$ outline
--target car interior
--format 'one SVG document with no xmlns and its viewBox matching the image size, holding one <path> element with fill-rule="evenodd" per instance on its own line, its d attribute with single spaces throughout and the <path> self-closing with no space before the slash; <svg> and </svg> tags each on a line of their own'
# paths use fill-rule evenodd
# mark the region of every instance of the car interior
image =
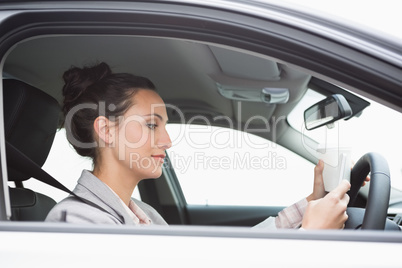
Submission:
<svg viewBox="0 0 402 268">
<path fill-rule="evenodd" d="M 22 221 L 42 221 L 46 218 L 47 214 L 56 203 L 52 198 L 23 187 L 23 181 L 30 179 L 33 174 L 22 168 L 21 162 L 14 160 L 11 156 L 11 152 L 12 148 L 19 151 L 39 166 L 42 166 L 48 156 L 58 124 L 60 108 L 56 100 L 40 90 L 20 81 L 6 78 L 3 82 L 3 93 L 5 125 L 6 140 L 8 153 L 8 179 L 13 182 L 18 187 L 10 187 L 9 189 L 12 211 L 12 215 L 11 220 Z"/>
<path fill-rule="evenodd" d="M 303 133 L 291 127 L 286 119 L 308 90 L 312 89 L 326 96 L 341 94 L 347 99 L 353 110 L 353 116 L 359 116 L 369 104 L 369 102 L 340 87 L 318 78 L 301 68 L 268 56 L 237 48 L 216 44 L 182 39 L 139 36 L 87 35 L 47 35 L 23 40 L 13 47 L 5 61 L 3 71 L 4 110 L 6 141 L 34 162 L 37 166 L 36 171 L 44 164 L 61 121 L 60 114 L 62 79 L 63 72 L 72 66 L 80 67 L 100 62 L 107 62 L 115 72 L 128 72 L 147 77 L 154 82 L 160 95 L 173 109 L 168 109 L 169 123 L 181 123 L 202 125 L 208 122 L 215 126 L 243 130 L 279 144 L 312 163 L 318 160 L 299 142 Z M 151 205 L 171 224 L 245 226 L 252 226 L 270 216 L 275 216 L 283 207 L 277 206 L 188 206 L 173 166 L 167 164 L 160 179 L 142 181 L 139 186 L 141 199 Z M 36 179 L 46 181 L 40 174 L 35 176 L 10 157 L 8 164 L 8 178 L 10 182 L 10 194 L 12 209 L 12 221 L 43 221 L 47 213 L 56 202 L 45 194 L 36 192 L 24 187 L 24 181 Z M 355 201 L 356 207 L 366 207 L 367 193 L 362 192 Z M 257 131 L 269 127 L 276 131 Z M 313 139 L 305 138 L 312 143 L 316 143 Z"/>
</svg>

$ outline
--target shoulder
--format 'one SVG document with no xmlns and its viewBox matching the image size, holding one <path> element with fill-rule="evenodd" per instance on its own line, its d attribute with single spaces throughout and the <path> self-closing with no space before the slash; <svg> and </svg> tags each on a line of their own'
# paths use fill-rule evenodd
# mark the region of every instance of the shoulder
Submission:
<svg viewBox="0 0 402 268">
<path fill-rule="evenodd" d="M 72 196 L 70 196 L 58 203 L 49 213 L 45 221 L 52 222 L 82 223 L 111 224 L 121 224 L 116 218 L 109 214 L 90 204 L 85 203 L 76 198 Z"/>
</svg>

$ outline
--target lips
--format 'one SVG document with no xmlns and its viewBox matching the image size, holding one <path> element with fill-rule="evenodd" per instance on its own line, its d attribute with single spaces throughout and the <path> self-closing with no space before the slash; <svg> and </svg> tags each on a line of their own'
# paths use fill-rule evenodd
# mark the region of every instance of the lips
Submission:
<svg viewBox="0 0 402 268">
<path fill-rule="evenodd" d="M 151 155 L 154 159 L 162 163 L 164 163 L 164 158 L 167 156 L 163 154 L 159 154 L 161 155 Z"/>
</svg>

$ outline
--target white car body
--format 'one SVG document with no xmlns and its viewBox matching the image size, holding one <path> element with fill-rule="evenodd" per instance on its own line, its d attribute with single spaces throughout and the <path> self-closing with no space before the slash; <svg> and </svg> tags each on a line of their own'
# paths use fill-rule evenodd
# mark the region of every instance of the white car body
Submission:
<svg viewBox="0 0 402 268">
<path fill-rule="evenodd" d="M 402 249 L 402 236 L 400 232 L 338 230 L 317 231 L 293 230 L 272 230 L 268 231 L 239 227 L 205 227 L 201 226 L 139 227 L 88 225 L 75 225 L 29 222 L 16 222 L 8 221 L 11 212 L 8 202 L 8 181 L 2 180 L 0 231 L 0 267 L 100 267 L 123 266 L 168 267 L 256 267 L 402 267 L 398 257 Z M 129 12 L 150 12 L 159 5 L 165 7 L 171 4 L 183 5 L 183 9 L 175 12 L 186 14 L 190 17 L 197 12 L 210 9 L 211 17 L 223 10 L 241 18 L 275 21 L 275 28 L 282 24 L 304 27 L 310 30 L 311 38 L 315 35 L 325 38 L 337 54 L 341 48 L 337 43 L 348 46 L 352 50 L 382 60 L 388 64 L 402 67 L 401 40 L 391 34 L 373 33 L 372 37 L 383 37 L 378 39 L 363 39 L 365 30 L 358 26 L 345 30 L 345 25 L 338 25 L 328 20 L 326 25 L 308 15 L 309 8 L 301 8 L 293 14 L 287 10 L 292 4 L 284 4 L 274 1 L 255 1 L 251 4 L 246 1 L 168 1 L 157 3 L 103 2 L 55 2 L 10 3 L 0 4 L 0 33 L 6 27 L 5 35 L 0 38 L 0 50 L 17 43 L 21 40 L 12 39 L 13 35 L 25 32 L 23 21 L 13 32 L 7 23 L 13 22 L 13 18 L 39 15 L 48 16 L 51 22 L 58 12 L 82 13 L 115 12 L 120 15 Z M 357 93 L 370 96 L 389 107 L 402 113 L 402 105 L 394 103 L 391 99 L 381 99 L 368 92 L 362 92 L 359 88 L 355 88 Z M 311 70 L 317 76 L 349 87 L 348 82 L 338 77 L 328 77 L 328 73 Z M 6 167 L 4 135 L 0 135 L 1 155 L 1 166 Z M 0 133 L 4 133 L 3 119 L 0 119 Z M 162 12 L 174 14 L 174 6 Z M 27 38 L 35 38 L 36 32 L 31 32 Z M 362 64 L 369 66 L 370 62 L 362 58 Z M 401 209 L 393 208 L 392 213 L 401 213 Z M 302 39 L 295 36 L 294 43 L 300 43 Z M 26 30 L 37 27 L 37 25 L 29 24 Z M 38 27 L 38 35 L 47 33 Z M 2 178 L 8 177 L 3 167 Z M 209 14 L 197 14 L 202 18 Z M 6 55 L 1 61 L 3 67 Z M 400 2 L 395 0 L 395 4 L 400 6 Z M 208 39 L 201 42 L 213 42 Z M 155 14 L 162 11 L 154 10 Z M 390 7 L 394 11 L 399 9 Z"/>
</svg>

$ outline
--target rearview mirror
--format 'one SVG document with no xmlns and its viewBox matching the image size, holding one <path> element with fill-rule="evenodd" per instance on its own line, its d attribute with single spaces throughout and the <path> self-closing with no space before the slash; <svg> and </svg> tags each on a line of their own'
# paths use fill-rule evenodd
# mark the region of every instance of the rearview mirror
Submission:
<svg viewBox="0 0 402 268">
<path fill-rule="evenodd" d="M 337 121 L 344 118 L 352 116 L 352 110 L 350 106 L 345 97 L 339 94 L 335 94 L 330 96 L 323 100 L 315 104 L 306 110 L 305 109 L 304 116 L 305 126 L 307 130 L 312 130 L 319 127 L 326 125 L 328 126 Z"/>
</svg>

